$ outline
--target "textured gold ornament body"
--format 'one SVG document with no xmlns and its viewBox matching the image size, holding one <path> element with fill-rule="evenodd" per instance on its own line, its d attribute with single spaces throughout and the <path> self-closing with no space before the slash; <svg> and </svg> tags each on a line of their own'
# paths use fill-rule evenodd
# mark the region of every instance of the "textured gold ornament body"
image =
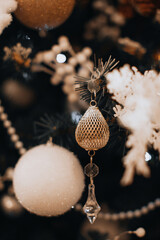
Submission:
<svg viewBox="0 0 160 240">
<path fill-rule="evenodd" d="M 46 29 L 46 30 L 54 28 L 64 23 L 71 14 L 75 4 L 75 0 L 17 0 L 18 6 L 15 12 L 14 13 L 17 19 L 26 26 L 35 29 Z"/>
<path fill-rule="evenodd" d="M 94 106 L 90 106 L 81 119 L 78 124 L 76 130 L 75 135 L 77 143 L 83 148 L 88 151 L 91 150 L 97 150 L 104 147 L 107 143 L 109 138 L 109 128 L 107 123 L 103 116 L 99 110 L 98 107 Z"/>
</svg>

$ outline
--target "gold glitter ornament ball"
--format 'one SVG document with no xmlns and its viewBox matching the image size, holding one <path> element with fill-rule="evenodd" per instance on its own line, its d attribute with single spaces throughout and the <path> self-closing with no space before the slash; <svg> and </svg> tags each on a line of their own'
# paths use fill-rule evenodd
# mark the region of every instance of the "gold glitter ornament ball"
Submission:
<svg viewBox="0 0 160 240">
<path fill-rule="evenodd" d="M 64 23 L 71 14 L 75 4 L 75 0 L 17 0 L 18 4 L 18 7 L 14 13 L 17 19 L 26 26 L 30 28 L 37 29 L 45 29 L 45 30 L 54 28 Z"/>
<path fill-rule="evenodd" d="M 78 124 L 76 130 L 75 135 L 77 143 L 83 148 L 88 151 L 93 150 L 97 150 L 102 148 L 105 147 L 109 139 L 109 128 L 107 123 L 103 116 L 99 110 L 98 107 L 94 106 L 90 106 L 81 119 Z"/>
</svg>

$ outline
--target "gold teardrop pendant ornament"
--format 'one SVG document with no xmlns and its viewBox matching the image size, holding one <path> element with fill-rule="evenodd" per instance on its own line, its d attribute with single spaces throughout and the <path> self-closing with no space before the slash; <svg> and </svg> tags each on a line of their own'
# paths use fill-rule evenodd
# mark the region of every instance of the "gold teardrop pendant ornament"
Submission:
<svg viewBox="0 0 160 240">
<path fill-rule="evenodd" d="M 90 157 L 90 163 L 87 164 L 84 169 L 84 173 L 90 178 L 90 183 L 88 187 L 88 197 L 86 202 L 83 208 L 83 210 L 86 214 L 91 224 L 95 221 L 101 208 L 97 202 L 95 194 L 95 187 L 93 179 L 98 175 L 99 169 L 97 165 L 93 161 L 93 156 L 95 155 L 95 151 L 105 147 L 109 139 L 109 128 L 107 123 L 105 119 L 97 106 L 96 97 L 97 92 L 101 90 L 105 93 L 107 82 L 107 76 L 106 78 L 107 73 L 115 67 L 119 62 L 117 62 L 110 56 L 108 60 L 103 64 L 102 58 L 98 60 L 98 67 L 96 67 L 96 58 L 95 61 L 95 65 L 93 70 L 91 73 L 91 78 L 86 78 L 78 76 L 76 78 L 75 84 L 79 85 L 74 89 L 79 92 L 82 99 L 84 96 L 84 100 L 88 99 L 88 96 L 92 95 L 91 96 L 90 106 L 81 119 L 78 124 L 75 132 L 75 136 L 76 140 L 80 147 L 84 148 L 88 153 Z M 87 83 L 87 88 L 85 87 Z"/>
<path fill-rule="evenodd" d="M 90 177 L 90 183 L 88 189 L 88 197 L 86 202 L 83 208 L 83 210 L 86 214 L 91 224 L 93 224 L 97 217 L 99 212 L 101 209 L 98 203 L 97 202 L 95 194 L 95 186 L 93 182 L 93 178 L 98 175 L 99 171 L 99 169 L 97 165 L 93 163 L 93 156 L 95 155 L 95 151 L 104 147 L 105 147 L 109 139 L 109 128 L 107 123 L 102 114 L 97 106 L 97 102 L 95 100 L 91 100 L 90 105 L 90 106 L 81 119 L 78 124 L 75 132 L 75 136 L 76 140 L 80 147 L 84 148 L 88 153 L 90 157 L 90 163 L 85 166 L 84 170 L 85 174 L 89 177 Z"/>
<path fill-rule="evenodd" d="M 80 147 L 84 148 L 87 151 L 95 151 L 104 147 L 105 147 L 109 139 L 109 128 L 107 123 L 97 106 L 97 104 L 95 100 L 93 100 L 90 102 L 90 106 L 81 119 L 78 124 L 76 130 L 75 134 L 76 140 Z"/>
</svg>

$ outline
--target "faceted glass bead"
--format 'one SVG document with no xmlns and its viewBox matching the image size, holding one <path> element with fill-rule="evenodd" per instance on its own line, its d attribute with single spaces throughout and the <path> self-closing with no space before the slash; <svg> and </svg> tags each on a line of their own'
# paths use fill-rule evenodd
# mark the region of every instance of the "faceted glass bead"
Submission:
<svg viewBox="0 0 160 240">
<path fill-rule="evenodd" d="M 99 168 L 96 164 L 92 163 L 90 163 L 86 165 L 84 169 L 84 173 L 89 177 L 96 177 L 99 173 Z"/>
<path fill-rule="evenodd" d="M 99 212 L 101 209 L 97 202 L 95 195 L 95 188 L 94 184 L 89 184 L 88 191 L 88 197 L 86 202 L 83 208 L 83 211 L 86 213 L 87 217 L 91 224 L 93 224 L 97 217 Z"/>
</svg>

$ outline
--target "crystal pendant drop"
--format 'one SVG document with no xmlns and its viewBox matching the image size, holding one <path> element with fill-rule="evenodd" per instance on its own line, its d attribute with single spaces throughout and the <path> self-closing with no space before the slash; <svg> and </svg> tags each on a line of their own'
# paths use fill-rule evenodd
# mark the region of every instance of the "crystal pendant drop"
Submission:
<svg viewBox="0 0 160 240">
<path fill-rule="evenodd" d="M 101 209 L 97 202 L 95 195 L 95 185 L 93 184 L 89 184 L 88 191 L 88 197 L 86 202 L 83 208 L 83 211 L 86 213 L 87 217 L 91 224 L 93 224 L 97 217 L 99 212 Z"/>
</svg>

